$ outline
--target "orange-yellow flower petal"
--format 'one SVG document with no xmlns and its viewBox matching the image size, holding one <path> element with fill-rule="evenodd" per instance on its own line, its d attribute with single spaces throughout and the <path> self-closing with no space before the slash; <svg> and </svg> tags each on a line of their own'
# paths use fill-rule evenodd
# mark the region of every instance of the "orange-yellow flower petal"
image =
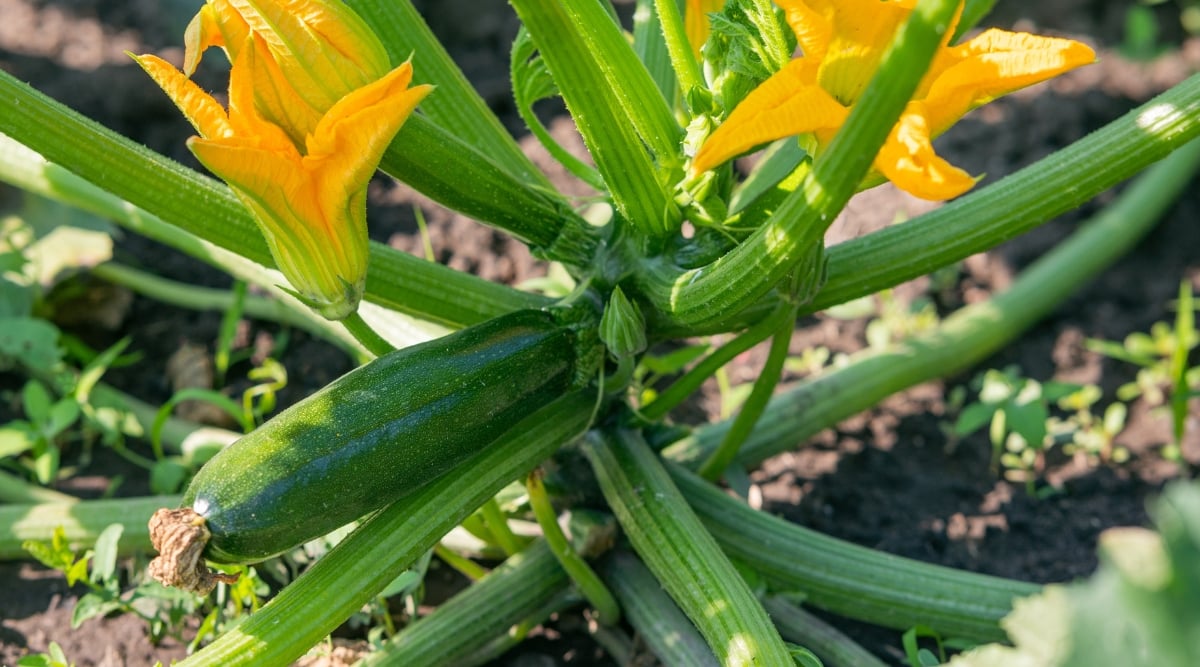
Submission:
<svg viewBox="0 0 1200 667">
<path fill-rule="evenodd" d="M 794 134 L 813 133 L 818 151 L 827 146 L 873 76 L 894 35 L 916 5 L 916 0 L 776 0 L 798 40 L 802 55 L 747 96 L 700 148 L 692 170 L 701 172 L 766 141 Z M 998 97 L 1096 60 L 1094 52 L 1088 46 L 1069 40 L 990 30 L 961 45 L 947 46 L 954 25 L 950 26 L 927 74 L 874 162 L 875 170 L 908 192 L 930 199 L 942 199 L 960 195 L 974 184 L 974 179 L 935 154 L 931 142 L 967 112 Z M 838 119 L 834 124 L 823 124 L 801 119 L 805 115 Z M 828 111 L 830 103 L 842 107 L 839 115 Z"/>
<path fill-rule="evenodd" d="M 327 112 L 307 141 L 306 168 L 320 174 L 326 190 L 338 196 L 353 189 L 363 187 L 372 174 L 391 140 L 419 103 L 433 88 L 427 84 L 409 88 L 412 76 L 411 63 L 405 62 L 381 79 L 346 96 Z"/>
<path fill-rule="evenodd" d="M 976 180 L 964 171 L 952 165 L 934 152 L 925 105 L 919 102 L 912 102 L 908 106 L 882 147 L 874 162 L 874 168 L 900 189 L 920 198 L 931 200 L 943 200 L 959 196 L 974 186 Z"/>
<path fill-rule="evenodd" d="M 234 133 L 225 109 L 212 97 L 170 64 L 155 55 L 134 55 L 134 59 L 166 93 L 194 127 L 202 136 L 211 137 L 225 136 Z"/>
<path fill-rule="evenodd" d="M 935 64 L 935 76 L 929 82 L 929 89 L 924 98 L 931 114 L 930 120 L 936 137 L 967 112 L 1013 91 L 1047 80 L 1067 71 L 1096 61 L 1095 52 L 1085 44 L 1067 39 L 1054 38 L 990 29 L 969 41 L 946 50 Z"/>
<path fill-rule="evenodd" d="M 791 61 L 748 95 L 705 142 L 693 160 L 692 171 L 697 173 L 707 170 L 759 145 L 784 137 L 838 127 L 845 121 L 847 110 L 815 83 L 817 63 L 806 58 Z"/>
</svg>

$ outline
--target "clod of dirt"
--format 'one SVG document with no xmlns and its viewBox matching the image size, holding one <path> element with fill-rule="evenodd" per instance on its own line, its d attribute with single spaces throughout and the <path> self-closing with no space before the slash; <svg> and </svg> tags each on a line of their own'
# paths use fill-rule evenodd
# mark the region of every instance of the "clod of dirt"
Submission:
<svg viewBox="0 0 1200 667">
<path fill-rule="evenodd" d="M 235 583 L 239 575 L 229 575 L 209 570 L 203 561 L 202 553 L 211 536 L 203 517 L 190 508 L 168 509 L 164 508 L 157 510 L 148 523 L 152 544 L 159 554 L 149 565 L 149 575 L 161 583 L 205 596 L 220 582 L 230 584 Z"/>
</svg>

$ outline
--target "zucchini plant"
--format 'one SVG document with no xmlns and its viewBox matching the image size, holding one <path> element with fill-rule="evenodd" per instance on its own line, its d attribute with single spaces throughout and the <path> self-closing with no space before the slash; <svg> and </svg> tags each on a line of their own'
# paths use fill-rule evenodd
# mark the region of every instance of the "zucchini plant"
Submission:
<svg viewBox="0 0 1200 667">
<path fill-rule="evenodd" d="M 917 627 L 978 641 L 1003 639 L 998 621 L 1037 586 L 923 564 L 840 542 L 757 512 L 717 488 L 770 456 L 908 386 L 966 368 L 1007 343 L 1142 236 L 1200 163 L 1200 74 L 1037 164 L 976 190 L 976 178 L 938 156 L 930 143 L 966 112 L 1001 95 L 1094 61 L 1095 52 L 1080 42 L 993 30 L 968 36 L 992 3 L 986 0 L 729 0 L 722 2 L 639 0 L 632 28 L 621 25 L 607 0 L 511 0 L 523 27 L 511 51 L 514 95 L 532 132 L 597 195 L 576 199 L 554 190 L 485 105 L 408 0 L 206 0 L 186 32 L 183 70 L 151 54 L 133 57 L 196 128 L 188 148 L 222 183 L 134 144 L 0 72 L 0 178 L 103 215 L 269 289 L 317 329 L 354 342 L 367 362 L 227 447 L 196 474 L 179 505 L 146 516 L 158 555 L 150 571 L 162 581 L 204 592 L 231 579 L 205 563 L 256 563 L 354 521 L 355 530 L 256 613 L 181 663 L 188 665 L 286 665 L 298 658 L 462 524 L 513 558 L 448 604 L 396 634 L 370 660 L 371 664 L 476 664 L 507 646 L 507 631 L 587 601 L 609 625 L 624 615 L 665 664 L 812 665 L 812 651 L 785 643 L 758 593 L 801 593 L 810 605 L 894 629 Z M 1068 211 L 1163 158 L 1167 159 L 993 301 L 967 307 L 912 338 L 865 352 L 843 367 L 776 393 L 796 319 L 952 264 Z M 565 267 L 571 292 L 558 300 L 502 286 L 367 241 L 366 187 L 377 167 L 445 206 L 521 239 L 537 256 Z M 732 420 L 692 428 L 672 423 L 670 413 L 736 354 L 769 339 L 771 351 L 747 399 Z M 827 249 L 823 234 L 854 193 L 886 181 L 921 198 L 955 200 L 931 213 Z M 594 573 L 592 563 L 603 551 L 564 538 L 554 508 L 614 518 L 620 529 L 615 556 Z M 681 338 L 736 333 L 663 386 L 649 386 L 660 351 Z M 592 161 L 573 158 L 540 125 L 531 105 L 550 96 L 564 100 Z M 514 535 L 494 495 L 523 480 L 532 514 L 545 541 Z M 189 78 L 212 47 L 231 61 L 228 98 L 214 98 Z M 835 634 L 804 639 L 803 623 L 790 622 L 787 636 L 834 655 L 859 655 Z M 745 174 L 730 161 L 764 147 L 764 156 Z M 773 594 L 772 615 L 797 617 Z"/>
</svg>

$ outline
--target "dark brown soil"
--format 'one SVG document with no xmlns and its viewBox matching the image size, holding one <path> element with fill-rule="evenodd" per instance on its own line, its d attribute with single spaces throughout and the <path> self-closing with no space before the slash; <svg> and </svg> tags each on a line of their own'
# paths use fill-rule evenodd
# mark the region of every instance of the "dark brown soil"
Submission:
<svg viewBox="0 0 1200 667">
<path fill-rule="evenodd" d="M 1082 349 L 1088 336 L 1117 340 L 1174 316 L 1167 307 L 1184 277 L 1200 290 L 1200 188 L 1192 188 L 1145 241 L 1012 346 L 967 375 L 911 389 L 815 438 L 807 446 L 772 459 L 752 476 L 762 491 L 764 509 L 829 534 L 896 554 L 951 566 L 1036 582 L 1066 581 L 1094 570 L 1096 535 L 1109 526 L 1145 523 L 1144 501 L 1180 470 L 1162 461 L 1157 449 L 1170 438 L 1165 418 L 1136 403 L 1120 442 L 1132 451 L 1132 461 L 1122 466 L 1090 466 L 1055 460 L 1042 478 L 1062 491 L 1039 500 L 990 471 L 987 437 L 973 436 L 950 448 L 942 427 L 948 416 L 945 393 L 983 370 L 1017 364 L 1027 378 L 1100 384 L 1109 402 L 1117 386 L 1133 379 L 1133 369 Z M 190 130 L 174 108 L 121 53 L 125 50 L 173 52 L 194 3 L 91 0 L 0 0 L 0 67 L 87 115 L 176 159 L 192 164 L 182 142 Z M 996 179 L 1082 137 L 1200 67 L 1200 41 L 1192 39 L 1153 63 L 1131 63 L 1119 55 L 1126 4 L 1096 0 L 1002 2 L 992 18 L 997 25 L 1076 35 L 1102 48 L 1102 63 L 1000 101 L 963 121 L 939 142 L 942 155 L 970 171 Z M 148 665 L 185 654 L 178 642 L 150 647 L 140 623 L 128 616 L 90 621 L 75 631 L 69 629 L 70 609 L 82 590 L 67 588 L 61 576 L 29 563 L 0 563 L 0 665 L 57 641 L 78 665 Z M 494 280 L 513 283 L 545 272 L 518 243 L 437 207 L 410 190 L 381 179 L 372 188 L 372 237 L 411 252 L 421 252 L 411 207 L 423 207 L 438 261 Z M 417 2 L 459 63 L 516 135 L 525 135 L 507 94 L 507 49 L 518 23 L 502 1 Z M 119 328 L 72 331 L 97 346 L 130 336 L 143 361 L 112 373 L 107 380 L 148 401 L 161 402 L 171 394 L 161 367 L 182 342 L 213 346 L 220 315 L 179 310 L 139 297 Z M 1006 287 L 1012 277 L 1114 196 L 1110 194 L 1003 247 L 963 262 L 958 285 L 939 298 L 942 313 Z M 497 661 L 498 665 L 611 664 L 578 623 L 563 622 Z M 289 370 L 289 385 L 280 398 L 286 405 L 350 369 L 344 354 L 292 331 L 285 351 L 276 351 Z M 224 288 L 229 279 L 181 254 L 127 234 L 118 243 L 119 259 L 177 280 Z M 927 207 L 884 186 L 858 199 L 830 238 L 852 237 L 891 222 L 897 211 L 913 216 Z M 799 330 L 792 351 L 816 345 L 847 353 L 864 347 L 863 324 L 817 316 Z M 145 479 L 102 454 L 64 489 L 93 497 L 116 475 L 125 475 L 119 495 L 146 493 Z M 839 626 L 892 664 L 902 664 L 899 633 L 837 619 Z M 246 322 L 239 335 L 242 345 L 268 349 L 281 338 L 276 327 Z M 753 379 L 766 353 L 757 348 L 736 361 L 728 373 L 735 384 Z M 1183 41 L 1174 3 L 1157 7 L 1167 43 Z M 1184 456 L 1200 464 L 1200 426 L 1193 417 Z M 720 399 L 710 387 L 695 408 L 714 415 Z M 530 150 L 567 188 L 571 185 L 528 139 Z M 14 205 L 15 191 L 0 187 L 0 206 Z M 8 399 L 0 402 L 0 423 L 15 415 Z M 0 375 L 0 391 L 19 386 L 17 378 Z M 921 292 L 920 284 L 899 290 L 907 297 Z"/>
</svg>

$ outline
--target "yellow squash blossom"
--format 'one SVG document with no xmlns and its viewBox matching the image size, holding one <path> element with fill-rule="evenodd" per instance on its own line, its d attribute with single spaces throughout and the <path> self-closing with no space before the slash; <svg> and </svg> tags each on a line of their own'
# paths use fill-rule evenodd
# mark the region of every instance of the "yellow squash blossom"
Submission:
<svg viewBox="0 0 1200 667">
<path fill-rule="evenodd" d="M 708 170 L 755 146 L 784 137 L 812 133 L 818 151 L 827 146 L 866 87 L 899 26 L 907 19 L 918 0 L 776 0 L 797 38 L 802 54 L 761 84 L 744 99 L 698 151 L 692 166 L 696 173 Z M 1095 60 L 1094 50 L 1075 41 L 990 29 L 961 44 L 949 46 L 950 29 L 929 70 L 874 161 L 874 170 L 903 190 L 926 199 L 949 199 L 968 191 L 976 180 L 935 154 L 931 142 L 967 112 L 994 99 Z"/>
<path fill-rule="evenodd" d="M 685 32 L 694 55 L 699 59 L 702 46 L 707 42 L 711 29 L 709 14 L 717 12 L 724 6 L 725 0 L 687 0 L 685 11 Z"/>
<path fill-rule="evenodd" d="M 392 70 L 371 65 L 382 73 L 372 78 L 351 74 L 348 64 L 339 79 L 301 78 L 290 70 L 320 72 L 322 67 L 310 63 L 343 62 L 354 41 L 327 41 L 310 27 L 316 23 L 328 30 L 328 22 L 304 13 L 309 23 L 288 23 L 296 15 L 229 13 L 232 7 L 259 5 L 278 9 L 298 6 L 323 7 L 326 3 L 306 2 L 254 3 L 218 0 L 206 5 L 189 31 L 187 62 L 192 69 L 206 45 L 223 45 L 232 60 L 228 110 L 174 67 L 153 54 L 134 57 L 184 113 L 200 135 L 189 140 L 188 147 L 206 167 L 229 184 L 232 190 L 254 215 L 280 271 L 287 277 L 298 296 L 328 319 L 341 319 L 356 311 L 363 292 L 368 254 L 365 203 L 367 185 L 390 141 L 431 87 L 409 87 L 413 70 L 408 62 Z M 272 30 L 260 30 L 255 16 L 270 16 Z M 288 52 L 274 50 L 281 42 L 296 50 Z M 295 58 L 310 64 L 310 70 L 295 65 Z M 235 49 L 229 46 L 234 38 L 241 40 Z"/>
</svg>

